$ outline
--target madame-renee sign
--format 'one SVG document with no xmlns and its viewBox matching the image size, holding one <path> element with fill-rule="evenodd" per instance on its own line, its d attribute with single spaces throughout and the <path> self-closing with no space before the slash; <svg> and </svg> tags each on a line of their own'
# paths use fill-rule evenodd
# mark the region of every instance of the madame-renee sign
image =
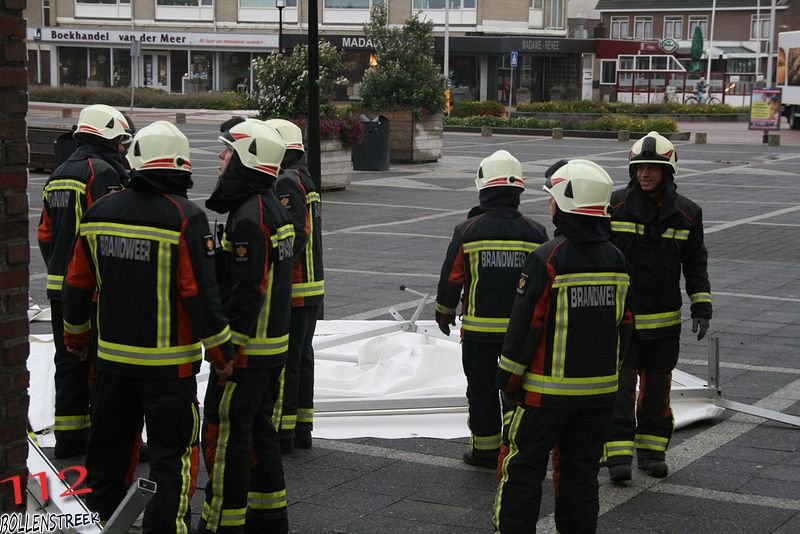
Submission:
<svg viewBox="0 0 800 534">
<path fill-rule="evenodd" d="M 140 42 L 144 45 L 159 46 L 178 45 L 176 46 L 273 48 L 277 47 L 277 35 L 202 33 L 176 32 L 128 31 L 106 30 L 88 30 L 53 28 L 46 28 L 36 29 L 28 28 L 28 38 L 32 39 L 41 35 L 41 42 L 93 44 L 128 44 L 135 40 Z"/>
</svg>

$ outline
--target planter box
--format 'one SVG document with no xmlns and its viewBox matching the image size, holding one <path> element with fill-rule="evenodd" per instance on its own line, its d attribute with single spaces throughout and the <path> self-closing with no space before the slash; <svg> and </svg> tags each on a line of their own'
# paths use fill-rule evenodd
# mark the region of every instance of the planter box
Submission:
<svg viewBox="0 0 800 534">
<path fill-rule="evenodd" d="M 339 140 L 322 140 L 320 144 L 321 187 L 322 191 L 341 190 L 350 184 L 352 171 L 351 150 L 350 146 L 346 146 Z"/>
<path fill-rule="evenodd" d="M 430 115 L 423 119 L 415 118 L 412 112 L 379 112 L 389 119 L 390 143 L 390 162 L 408 162 L 417 163 L 438 161 L 442 154 L 443 132 L 443 114 Z"/>
</svg>

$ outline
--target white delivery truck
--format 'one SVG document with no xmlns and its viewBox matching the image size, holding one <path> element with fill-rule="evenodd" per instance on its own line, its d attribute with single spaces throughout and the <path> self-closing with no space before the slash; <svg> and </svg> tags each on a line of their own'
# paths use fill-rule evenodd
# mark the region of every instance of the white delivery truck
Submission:
<svg viewBox="0 0 800 534">
<path fill-rule="evenodd" d="M 789 125 L 792 129 L 800 129 L 800 31 L 791 31 L 778 33 L 778 54 L 776 78 L 776 86 L 782 90 L 782 109 L 781 114 L 787 118 Z"/>
</svg>

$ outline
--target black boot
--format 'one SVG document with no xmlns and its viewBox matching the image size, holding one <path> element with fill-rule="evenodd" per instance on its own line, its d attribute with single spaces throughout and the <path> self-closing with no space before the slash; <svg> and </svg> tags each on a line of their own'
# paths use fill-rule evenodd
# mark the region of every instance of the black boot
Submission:
<svg viewBox="0 0 800 534">
<path fill-rule="evenodd" d="M 465 464 L 493 469 L 497 469 L 499 449 L 494 450 L 485 451 L 475 450 L 471 450 L 464 453 L 462 457 Z"/>
<path fill-rule="evenodd" d="M 295 429 L 294 446 L 300 449 L 308 449 L 312 448 L 312 438 L 310 430 L 299 430 Z"/>
<path fill-rule="evenodd" d="M 622 482 L 631 480 L 632 476 L 632 457 L 628 456 L 622 456 L 620 457 L 616 457 L 607 461 L 610 479 L 614 482 Z"/>
</svg>

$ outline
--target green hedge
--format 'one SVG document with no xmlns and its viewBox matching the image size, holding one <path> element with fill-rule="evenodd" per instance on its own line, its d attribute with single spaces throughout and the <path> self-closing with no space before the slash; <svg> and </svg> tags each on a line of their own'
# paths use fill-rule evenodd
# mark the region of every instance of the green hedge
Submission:
<svg viewBox="0 0 800 534">
<path fill-rule="evenodd" d="M 664 133 L 677 132 L 677 124 L 672 118 L 658 118 L 652 119 L 631 117 L 622 115 L 604 115 L 599 119 L 583 121 L 564 121 L 541 119 L 530 117 L 515 117 L 510 120 L 504 117 L 487 116 L 457 117 L 450 116 L 445 118 L 445 125 L 452 126 L 470 126 L 475 127 L 484 126 L 541 129 L 550 129 L 558 127 L 571 130 L 619 131 L 623 130 L 639 132 L 657 131 Z"/>
<path fill-rule="evenodd" d="M 749 107 L 736 107 L 725 104 L 710 105 L 706 104 L 680 104 L 676 103 L 656 104 L 637 104 L 617 102 L 573 101 L 559 102 L 538 102 L 526 104 L 520 104 L 517 108 L 517 112 L 540 113 L 599 113 L 606 114 L 610 113 L 627 114 L 661 114 L 665 115 L 680 114 L 716 114 L 749 113 Z"/>
<path fill-rule="evenodd" d="M 494 116 L 501 117 L 506 113 L 506 108 L 502 103 L 495 101 L 459 101 L 453 104 L 450 113 L 450 117 Z"/>
<path fill-rule="evenodd" d="M 173 94 L 163 91 L 150 88 L 136 88 L 135 93 L 134 107 L 173 109 L 203 109 L 228 110 L 247 109 L 246 102 L 246 95 L 230 92 L 210 92 L 191 94 Z M 68 87 L 29 86 L 29 100 L 36 102 L 49 102 L 79 104 L 104 104 L 117 107 L 129 107 L 131 92 L 129 88 L 93 88 L 72 86 Z"/>
</svg>

